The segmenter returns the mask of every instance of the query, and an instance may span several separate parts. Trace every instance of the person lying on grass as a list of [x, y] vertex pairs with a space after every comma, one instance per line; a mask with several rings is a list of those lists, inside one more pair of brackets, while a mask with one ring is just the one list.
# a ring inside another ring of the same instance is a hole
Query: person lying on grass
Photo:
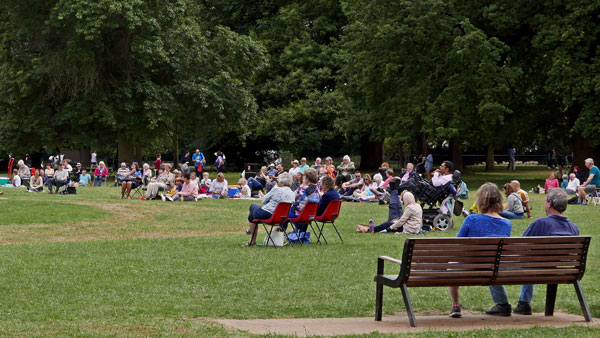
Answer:
[[369, 225], [359, 224], [357, 226], [357, 231], [364, 233], [374, 233], [383, 231], [410, 234], [417, 234], [421, 232], [423, 221], [422, 207], [417, 203], [416, 203], [414, 195], [410, 192], [406, 191], [403, 192], [401, 197], [405, 207], [404, 212], [400, 217], [387, 222], [382, 223], [381, 225], [375, 226], [372, 219], [370, 220]]
[[[503, 198], [497, 186], [492, 183], [486, 183], [478, 189], [476, 196], [476, 201], [479, 214], [471, 214], [466, 217], [456, 237], [510, 237], [512, 228], [512, 224], [510, 220], [502, 218], [499, 214], [503, 208]], [[506, 292], [502, 286], [490, 286], [489, 288], [492, 298], [496, 305], [486, 310], [486, 314], [490, 315], [505, 316], [510, 316], [511, 312], [511, 306], [508, 302]], [[449, 316], [453, 318], [461, 318], [461, 305], [459, 302], [459, 286], [448, 287], [452, 301], [452, 308]]]
[[269, 219], [277, 206], [281, 202], [294, 203], [295, 199], [295, 193], [290, 188], [293, 179], [289, 173], [280, 173], [277, 178], [277, 185], [270, 190], [263, 199], [263, 205], [262, 207], [257, 204], [251, 204], [249, 208], [249, 217], [248, 215], [249, 226], [245, 233], [252, 236], [249, 242], [244, 244], [247, 246], [251, 246], [256, 245], [257, 228], [257, 224], [252, 222], [255, 219]]

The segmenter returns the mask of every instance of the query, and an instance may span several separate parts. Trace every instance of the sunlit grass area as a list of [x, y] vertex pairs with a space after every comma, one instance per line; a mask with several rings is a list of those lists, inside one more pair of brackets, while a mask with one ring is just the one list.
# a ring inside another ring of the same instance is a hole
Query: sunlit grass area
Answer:
[[[400, 258], [405, 235], [355, 233], [356, 224], [372, 218], [378, 223], [387, 220], [387, 207], [371, 203], [344, 203], [338, 224], [345, 243], [341, 244], [331, 228], [325, 233], [331, 244], [285, 247], [278, 249], [264, 247], [246, 248], [241, 245], [248, 239], [244, 233], [249, 200], [203, 200], [198, 202], [166, 203], [159, 201], [121, 200], [118, 187], [83, 187], [74, 195], [50, 195], [46, 193], [28, 193], [21, 189], [3, 189], [0, 203], [0, 334], [28, 336], [66, 335], [75, 336], [138, 336], [159, 335], [182, 336], [225, 336], [234, 334], [202, 318], [371, 317], [374, 311], [376, 257], [382, 254]], [[588, 206], [570, 206], [566, 213], [580, 228], [582, 234], [593, 236], [586, 272], [582, 285], [594, 317], [600, 316], [600, 287], [596, 281], [599, 277], [600, 254], [596, 240], [600, 207]], [[549, 172], [540, 168], [509, 173], [502, 170], [486, 173], [478, 169], [466, 170], [464, 178], [472, 192], [466, 205], [472, 203], [476, 188], [486, 180], [501, 184], [517, 177], [526, 189], [543, 182]], [[416, 311], [443, 315], [449, 311], [451, 303], [446, 288], [415, 288], [410, 290]], [[536, 328], [527, 330], [471, 331], [468, 336], [596, 336], [600, 333], [597, 329], [572, 327], [563, 329]], [[465, 310], [482, 311], [492, 304], [488, 289], [484, 287], [465, 287], [461, 300]], [[580, 315], [579, 303], [572, 287], [563, 285], [559, 287], [556, 309]], [[387, 315], [404, 311], [400, 291], [388, 290], [383, 309]], [[544, 216], [543, 204], [544, 196], [531, 194], [534, 218]], [[543, 312], [545, 287], [539, 286], [532, 305], [535, 312]], [[455, 237], [463, 216], [455, 218], [455, 228], [446, 232], [427, 233], [422, 236]], [[532, 220], [513, 221], [513, 236], [520, 236]], [[511, 302], [516, 303], [520, 287], [511, 285], [507, 289]], [[446, 336], [451, 333], [427, 332], [419, 336]], [[236, 180], [235, 174], [229, 174], [229, 180]]]

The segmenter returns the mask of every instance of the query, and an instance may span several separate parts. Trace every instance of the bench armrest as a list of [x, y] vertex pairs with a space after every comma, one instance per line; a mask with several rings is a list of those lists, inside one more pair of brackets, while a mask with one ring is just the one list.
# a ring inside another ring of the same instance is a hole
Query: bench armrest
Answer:
[[383, 275], [384, 273], [384, 262], [386, 261], [402, 265], [402, 261], [386, 256], [379, 256], [378, 259], [377, 270], [377, 274], [379, 275]]

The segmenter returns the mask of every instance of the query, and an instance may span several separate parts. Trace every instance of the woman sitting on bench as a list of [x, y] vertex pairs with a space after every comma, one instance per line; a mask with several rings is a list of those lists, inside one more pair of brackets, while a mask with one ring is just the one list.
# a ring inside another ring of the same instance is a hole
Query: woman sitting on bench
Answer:
[[[512, 228], [512, 224], [510, 220], [502, 218], [499, 214], [503, 209], [503, 198], [497, 186], [492, 183], [485, 183], [478, 190], [476, 196], [476, 204], [480, 214], [471, 214], [466, 217], [456, 237], [510, 237]], [[502, 286], [489, 286], [490, 292], [496, 305], [486, 310], [486, 314], [493, 315], [510, 316], [511, 312], [511, 308], [505, 291]], [[459, 302], [459, 286], [451, 286], [449, 290], [452, 300], [452, 309], [449, 317], [456, 318], [461, 318], [461, 305]]]

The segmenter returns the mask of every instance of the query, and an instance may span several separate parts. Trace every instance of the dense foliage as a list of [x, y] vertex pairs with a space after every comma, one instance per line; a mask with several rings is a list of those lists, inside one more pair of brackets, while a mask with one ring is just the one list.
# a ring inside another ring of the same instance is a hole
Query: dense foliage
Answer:
[[452, 157], [459, 160], [462, 150], [499, 151], [513, 145], [521, 149], [573, 148], [579, 161], [600, 146], [599, 82], [600, 1], [545, 2], [482, 0], [400, 0], [396, 1], [262, 0], [258, 1], [206, 0], [202, 1], [82, 0], [23, 1], [6, 0], [0, 6], [0, 153], [36, 151], [49, 148], [70, 148], [122, 144], [145, 148], [145, 152], [203, 145], [209, 148], [228, 147], [241, 156], [258, 150], [279, 149], [307, 155], [356, 152], [358, 147], [386, 142], [408, 152], [422, 151], [428, 145], [450, 145]]

